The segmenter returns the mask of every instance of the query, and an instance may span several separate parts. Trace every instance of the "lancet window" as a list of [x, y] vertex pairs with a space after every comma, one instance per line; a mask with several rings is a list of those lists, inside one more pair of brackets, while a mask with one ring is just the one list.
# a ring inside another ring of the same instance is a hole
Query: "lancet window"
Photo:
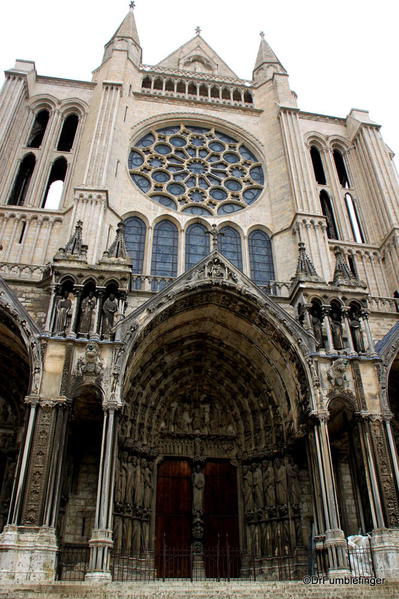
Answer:
[[158, 276], [175, 277], [177, 273], [178, 241], [178, 232], [175, 224], [168, 220], [164, 220], [156, 224], [154, 231], [154, 237], [152, 253], [152, 257], [151, 274]]
[[229, 226], [226, 226], [221, 229], [219, 237], [219, 245], [221, 253], [233, 264], [242, 271], [242, 255], [241, 238], [239, 233], [234, 228]]
[[210, 236], [207, 232], [207, 228], [201, 223], [194, 223], [188, 227], [186, 235], [186, 254], [185, 258], [186, 270], [188, 270], [209, 254], [210, 250]]
[[144, 222], [138, 217], [130, 217], [125, 222], [125, 239], [127, 252], [132, 260], [132, 265], [133, 273], [142, 274], [143, 270], [144, 255], [146, 234], [146, 227]]
[[275, 276], [274, 271], [272, 249], [270, 238], [263, 230], [254, 230], [249, 236], [249, 252], [250, 262], [251, 278], [259, 285], [267, 285]]
[[24, 205], [26, 196], [36, 163], [36, 158], [32, 153], [28, 153], [23, 159], [19, 167], [8, 202], [9, 205], [22, 206]]

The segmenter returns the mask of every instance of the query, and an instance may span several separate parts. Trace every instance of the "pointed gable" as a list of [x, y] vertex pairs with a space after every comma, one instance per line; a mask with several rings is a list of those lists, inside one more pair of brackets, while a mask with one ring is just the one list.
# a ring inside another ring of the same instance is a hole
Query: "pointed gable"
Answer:
[[198, 34], [156, 65], [162, 68], [192, 71], [202, 73], [223, 77], [230, 77], [237, 78], [237, 76], [230, 68], [199, 34]]

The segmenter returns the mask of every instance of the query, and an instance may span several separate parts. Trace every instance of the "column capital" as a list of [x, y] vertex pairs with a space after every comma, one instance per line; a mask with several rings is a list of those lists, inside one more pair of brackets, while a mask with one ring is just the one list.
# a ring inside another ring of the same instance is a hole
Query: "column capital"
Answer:
[[312, 420], [321, 423], [321, 422], [326, 423], [329, 419], [330, 415], [328, 411], [323, 409], [319, 410], [314, 410], [310, 412], [309, 416], [310, 420]]
[[358, 412], [355, 412], [355, 417], [358, 421], [373, 422], [379, 421], [383, 421], [387, 419], [384, 414], [376, 413], [370, 413], [370, 412], [366, 410], [362, 410]]
[[112, 411], [110, 410], [116, 411], [120, 410], [122, 408], [122, 404], [113, 396], [112, 395], [109, 399], [105, 399], [102, 403], [103, 412], [104, 411]]
[[38, 395], [33, 394], [26, 396], [24, 399], [24, 403], [28, 405], [37, 405], [39, 404], [40, 396]]
[[71, 403], [71, 399], [70, 399], [65, 396], [59, 396], [55, 398], [40, 398], [39, 404], [42, 408], [46, 409], [50, 409], [59, 406], [64, 407], [68, 407]]

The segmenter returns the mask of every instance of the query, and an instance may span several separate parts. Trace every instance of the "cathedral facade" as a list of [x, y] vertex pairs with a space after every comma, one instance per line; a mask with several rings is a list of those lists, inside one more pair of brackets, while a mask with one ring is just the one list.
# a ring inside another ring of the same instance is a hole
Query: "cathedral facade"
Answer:
[[[399, 333], [397, 296], [399, 287], [399, 189], [389, 149], [367, 111], [352, 109], [346, 119], [304, 112], [298, 107], [288, 74], [262, 35], [251, 81], [240, 79], [196, 31], [196, 36], [155, 66], [144, 64], [132, 7], [107, 45], [92, 81], [76, 81], [38, 75], [33, 62], [19, 61], [8, 71], [0, 99], [0, 570], [3, 581], [49, 581], [78, 575], [89, 580], [120, 580], [121, 563], [132, 576], [191, 577], [193, 568], [211, 578], [215, 554], [233, 577], [247, 577], [252, 570], [265, 578], [278, 577], [283, 563], [287, 577], [298, 578], [314, 570], [332, 575], [352, 572], [347, 539], [355, 534], [367, 538], [376, 572], [385, 577], [399, 577], [399, 396]], [[167, 557], [179, 553], [179, 566]]]

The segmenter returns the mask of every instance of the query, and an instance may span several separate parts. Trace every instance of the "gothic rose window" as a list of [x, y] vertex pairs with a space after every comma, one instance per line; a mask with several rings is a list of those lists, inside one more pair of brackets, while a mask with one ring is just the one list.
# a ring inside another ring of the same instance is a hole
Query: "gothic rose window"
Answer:
[[149, 131], [136, 142], [129, 155], [128, 166], [131, 178], [137, 187], [144, 193], [160, 204], [174, 210], [188, 214], [208, 216], [213, 215], [227, 215], [243, 209], [258, 199], [264, 187], [264, 171], [258, 157], [241, 141], [214, 128], [179, 124]]

